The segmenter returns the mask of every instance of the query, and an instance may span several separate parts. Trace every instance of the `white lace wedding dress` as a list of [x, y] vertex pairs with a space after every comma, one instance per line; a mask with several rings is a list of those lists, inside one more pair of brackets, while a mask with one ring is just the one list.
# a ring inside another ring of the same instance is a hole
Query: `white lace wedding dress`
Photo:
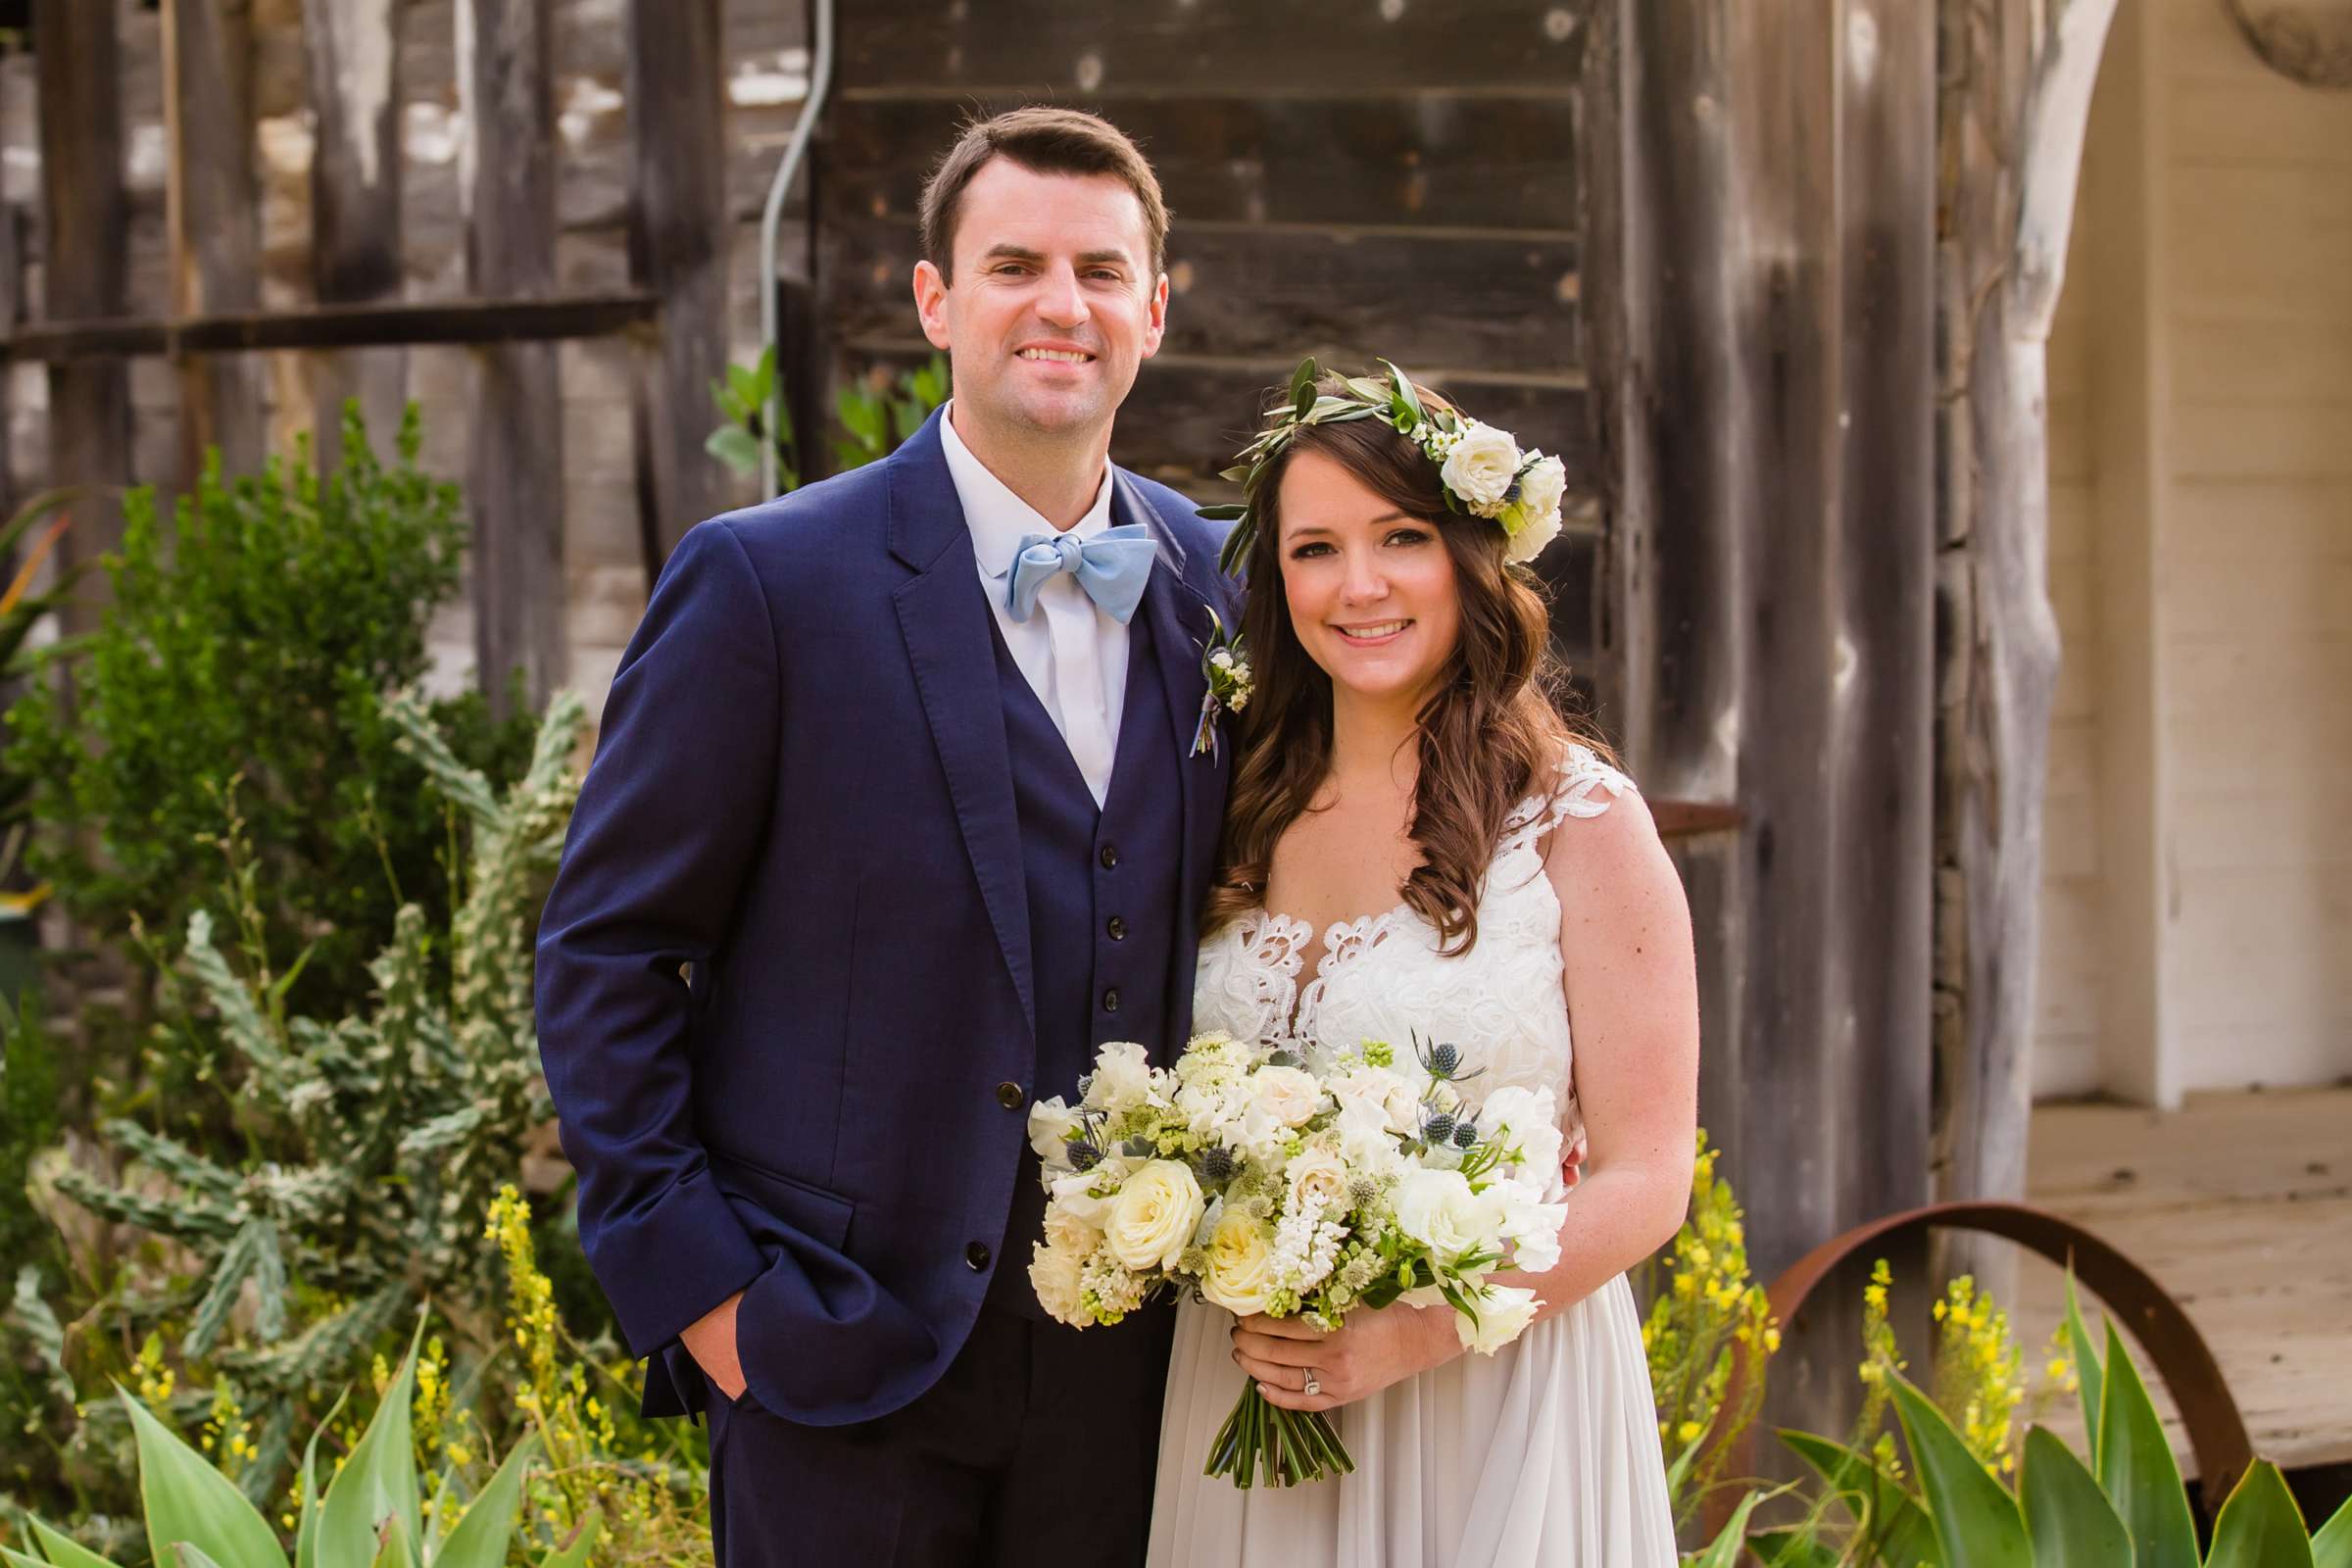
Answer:
[[[1212, 1441], [1244, 1386], [1228, 1341], [1231, 1313], [1191, 1299], [1180, 1305], [1163, 1413], [1149, 1562], [1152, 1568], [1671, 1568], [1678, 1561], [1639, 1314], [1623, 1275], [1489, 1357], [1469, 1353], [1333, 1413], [1357, 1469], [1350, 1475], [1286, 1489], [1243, 1489], [1200, 1474]], [[1331, 927], [1312, 981], [1298, 983], [1315, 933], [1302, 921], [1261, 912], [1228, 925], [1200, 948], [1193, 1027], [1259, 1039], [1294, 1036], [1338, 1049], [1373, 1038], [1403, 1044], [1413, 1032], [1454, 1044], [1486, 1074], [1463, 1087], [1472, 1100], [1502, 1086], [1552, 1087], [1561, 1100], [1567, 1147], [1580, 1141], [1559, 945], [1560, 907], [1543, 865], [1541, 840], [1566, 816], [1598, 816], [1631, 782], [1581, 747], [1564, 759], [1558, 787], [1522, 804], [1496, 852], [1479, 908], [1478, 940], [1466, 955], [1441, 957], [1437, 933], [1405, 906]]]

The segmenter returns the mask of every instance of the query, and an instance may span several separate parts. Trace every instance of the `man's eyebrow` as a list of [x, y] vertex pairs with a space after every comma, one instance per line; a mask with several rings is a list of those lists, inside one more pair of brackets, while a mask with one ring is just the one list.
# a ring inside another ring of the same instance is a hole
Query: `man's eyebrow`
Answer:
[[1081, 266], [1093, 266], [1108, 264], [1123, 266], [1132, 265], [1128, 254], [1122, 249], [1110, 249], [1082, 253], [1077, 260]]

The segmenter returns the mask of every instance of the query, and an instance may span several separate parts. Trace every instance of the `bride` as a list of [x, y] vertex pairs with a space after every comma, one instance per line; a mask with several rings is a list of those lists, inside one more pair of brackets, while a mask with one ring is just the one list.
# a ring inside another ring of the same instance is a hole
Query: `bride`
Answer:
[[[1457, 1046], [1470, 1069], [1469, 1099], [1507, 1085], [1555, 1090], [1568, 1148], [1586, 1150], [1552, 1271], [1496, 1281], [1534, 1287], [1543, 1304], [1531, 1328], [1492, 1356], [1465, 1353], [1450, 1308], [1359, 1310], [1335, 1334], [1190, 1300], [1181, 1304], [1163, 1412], [1150, 1553], [1151, 1564], [1383, 1565], [1387, 1568], [1670, 1568], [1678, 1560], [1639, 1317], [1624, 1272], [1674, 1235], [1689, 1200], [1694, 1135], [1697, 1024], [1690, 925], [1679, 881], [1640, 797], [1592, 741], [1576, 739], [1545, 697], [1547, 615], [1523, 565], [1555, 530], [1559, 467], [1521, 457], [1509, 435], [1470, 421], [1441, 434], [1452, 407], [1393, 370], [1384, 381], [1323, 377], [1246, 453], [1248, 509], [1236, 527], [1249, 587], [1243, 629], [1254, 679], [1197, 973], [1194, 1028], [1333, 1048], [1419, 1035]], [[1286, 1409], [1330, 1411], [1357, 1468], [1328, 1481], [1244, 1491], [1200, 1468], [1246, 1376]]]

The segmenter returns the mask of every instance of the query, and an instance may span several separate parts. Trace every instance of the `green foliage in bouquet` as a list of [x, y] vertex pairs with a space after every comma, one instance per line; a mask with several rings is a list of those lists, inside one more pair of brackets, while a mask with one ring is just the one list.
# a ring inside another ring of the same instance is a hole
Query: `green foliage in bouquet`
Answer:
[[[111, 1186], [75, 1172], [59, 1178], [59, 1190], [102, 1217], [143, 1230], [194, 1264], [188, 1285], [154, 1304], [157, 1318], [185, 1307], [184, 1359], [208, 1358], [257, 1403], [256, 1468], [267, 1475], [286, 1461], [295, 1412], [310, 1392], [338, 1385], [384, 1333], [429, 1299], [474, 1344], [492, 1342], [498, 1253], [482, 1245], [480, 1228], [497, 1193], [517, 1171], [527, 1131], [552, 1114], [538, 1077], [529, 955], [536, 914], [577, 789], [568, 764], [585, 717], [576, 696], [558, 699], [541, 726], [527, 771], [502, 794], [455, 754], [424, 705], [407, 694], [384, 704], [384, 724], [470, 824], [471, 842], [445, 938], [433, 932], [420, 904], [403, 906], [390, 940], [369, 965], [377, 995], [332, 1023], [290, 1010], [286, 976], [271, 969], [258, 891], [263, 872], [234, 824], [226, 840], [234, 872], [241, 965], [222, 953], [205, 909], [189, 915], [184, 963], [200, 996], [182, 1006], [214, 1016], [244, 1076], [237, 1115], [255, 1145], [291, 1153], [263, 1161], [195, 1148], [125, 1119], [107, 1123], [102, 1136], [151, 1180]], [[249, 1298], [251, 1319], [232, 1337], [232, 1317]]]
[[[366, 999], [374, 953], [393, 937], [396, 911], [416, 902], [428, 925], [445, 921], [447, 821], [419, 760], [404, 754], [380, 695], [413, 683], [426, 669], [426, 621], [457, 587], [466, 533], [457, 491], [420, 471], [417, 415], [410, 408], [390, 466], [376, 460], [355, 407], [345, 417], [343, 466], [322, 476], [302, 448], [290, 466], [272, 460], [259, 475], [225, 480], [215, 458], [168, 520], [151, 487], [129, 493], [122, 550], [104, 562], [113, 592], [96, 631], [39, 656], [40, 677], [7, 714], [12, 736], [0, 765], [29, 787], [36, 833], [29, 864], [101, 941], [121, 940], [137, 912], [149, 929], [176, 937], [216, 892], [223, 795], [238, 776], [272, 966], [286, 977], [292, 1006], [331, 1014]], [[457, 756], [500, 785], [518, 775], [531, 741], [528, 719], [494, 726], [476, 695], [432, 704], [433, 721]]]
[[[429, 1490], [416, 1467], [411, 1434], [418, 1359], [415, 1343], [364, 1432], [321, 1490], [318, 1479], [318, 1432], [313, 1433], [282, 1515], [294, 1537], [291, 1559], [273, 1524], [247, 1494], [142, 1400], [121, 1392], [122, 1406], [135, 1433], [143, 1518], [152, 1561], [160, 1568], [504, 1568], [515, 1545], [526, 1479], [538, 1443], [534, 1436], [517, 1445], [478, 1491], [466, 1492], [456, 1465], [445, 1465]], [[0, 1546], [10, 1568], [113, 1568], [113, 1564], [36, 1518], [27, 1521], [33, 1553]], [[539, 1568], [584, 1568], [596, 1544], [601, 1522], [591, 1514], [563, 1542], [538, 1544]]]

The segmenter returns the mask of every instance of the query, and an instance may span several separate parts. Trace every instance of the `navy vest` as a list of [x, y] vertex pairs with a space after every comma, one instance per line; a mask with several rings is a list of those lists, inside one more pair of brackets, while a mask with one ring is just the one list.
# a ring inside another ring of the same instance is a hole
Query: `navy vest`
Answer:
[[[1012, 775], [1028, 905], [1037, 1043], [1033, 1098], [1077, 1100], [1077, 1080], [1091, 1068], [1098, 1046], [1109, 1041], [1139, 1041], [1164, 1065], [1184, 1044], [1172, 1039], [1177, 985], [1190, 986], [1191, 975], [1173, 975], [1183, 841], [1182, 801], [1174, 770], [1182, 760], [1146, 612], [1131, 619], [1126, 687], [1107, 800], [1100, 809], [1062, 738], [990, 618]], [[1032, 1245], [1041, 1238], [1045, 1204], [1037, 1160], [1023, 1134], [1015, 1195], [987, 1299], [997, 1306], [1043, 1318], [1027, 1274]]]

